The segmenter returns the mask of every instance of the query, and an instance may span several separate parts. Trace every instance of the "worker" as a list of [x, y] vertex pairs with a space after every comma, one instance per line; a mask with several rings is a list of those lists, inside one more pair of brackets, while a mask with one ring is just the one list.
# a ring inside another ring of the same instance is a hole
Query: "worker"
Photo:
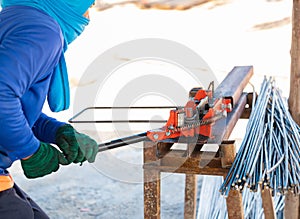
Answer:
[[87, 135], [78, 132], [70, 125], [49, 117], [41, 112], [46, 99], [51, 110], [57, 112], [68, 109], [70, 104], [68, 74], [64, 54], [70, 43], [80, 35], [89, 21], [88, 10], [95, 0], [0, 0], [1, 5], [0, 20], [0, 145], [0, 218], [8, 219], [20, 218], [24, 219], [31, 218], [49, 218], [41, 208], [23, 191], [17, 186], [7, 169], [16, 161], [20, 159], [22, 168], [26, 177], [31, 178], [42, 177], [58, 170], [61, 165], [68, 165], [72, 163], [94, 162], [98, 150], [97, 143]]

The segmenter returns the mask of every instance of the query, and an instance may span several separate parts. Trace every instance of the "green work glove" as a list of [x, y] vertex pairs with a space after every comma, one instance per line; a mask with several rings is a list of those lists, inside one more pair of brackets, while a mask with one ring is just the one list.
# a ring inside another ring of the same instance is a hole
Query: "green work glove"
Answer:
[[68, 164], [68, 162], [64, 155], [58, 150], [49, 144], [48, 144], [41, 142], [39, 149], [29, 158], [25, 160], [21, 160], [21, 164], [25, 175], [28, 178], [35, 178], [44, 176], [53, 172], [55, 172], [59, 169], [59, 164], [66, 165]]
[[92, 139], [88, 136], [84, 134], [80, 133], [77, 132], [71, 125], [67, 124], [62, 126], [57, 130], [56, 137], [56, 143], [58, 147], [62, 150], [66, 157], [69, 162], [77, 163], [81, 163], [87, 160], [87, 161], [91, 163], [94, 162], [98, 151], [98, 145], [95, 140]]

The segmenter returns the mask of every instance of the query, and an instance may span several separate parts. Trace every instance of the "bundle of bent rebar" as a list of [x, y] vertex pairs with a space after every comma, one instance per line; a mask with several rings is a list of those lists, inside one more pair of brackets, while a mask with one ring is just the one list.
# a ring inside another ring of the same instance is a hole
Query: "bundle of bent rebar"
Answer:
[[221, 194], [227, 197], [231, 189], [243, 191], [247, 187], [252, 191], [258, 191], [259, 185], [262, 189], [267, 188], [271, 189], [273, 195], [278, 195], [285, 194], [289, 191], [296, 194], [300, 192], [299, 186], [300, 178], [300, 128], [293, 120], [289, 112], [286, 100], [282, 96], [280, 91], [275, 85], [274, 80], [265, 78], [263, 82], [257, 99], [248, 122], [244, 138], [233, 164], [220, 188]]

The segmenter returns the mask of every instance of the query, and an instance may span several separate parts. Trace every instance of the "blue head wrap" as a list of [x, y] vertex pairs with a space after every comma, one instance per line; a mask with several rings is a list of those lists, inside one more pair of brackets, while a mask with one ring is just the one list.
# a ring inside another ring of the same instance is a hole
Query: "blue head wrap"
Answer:
[[67, 49], [68, 44], [69, 44], [78, 36], [82, 33], [85, 27], [90, 21], [86, 18], [82, 16], [89, 8], [95, 0], [0, 0], [2, 8], [10, 6], [14, 6], [18, 5], [35, 7], [42, 10], [48, 14], [56, 20], [60, 26], [65, 41], [63, 54], [61, 55], [60, 60], [54, 72], [52, 77], [48, 94], [48, 102], [51, 110], [55, 112], [61, 111], [69, 108], [70, 102], [70, 97], [69, 84], [66, 64], [65, 62], [64, 53]]

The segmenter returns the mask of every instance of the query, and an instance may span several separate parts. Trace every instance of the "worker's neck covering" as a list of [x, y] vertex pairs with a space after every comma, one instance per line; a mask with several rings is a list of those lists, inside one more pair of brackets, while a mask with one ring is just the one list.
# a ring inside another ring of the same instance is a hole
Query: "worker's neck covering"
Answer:
[[82, 16], [89, 8], [95, 0], [0, 0], [2, 8], [19, 5], [28, 6], [34, 7], [42, 10], [48, 14], [56, 20], [60, 26], [64, 37], [64, 51], [56, 68], [53, 74], [48, 94], [48, 102], [51, 110], [55, 112], [61, 111], [69, 108], [70, 102], [70, 97], [69, 84], [66, 64], [65, 62], [64, 53], [66, 50], [68, 45], [78, 36], [82, 33], [85, 27], [90, 21], [86, 18]]

